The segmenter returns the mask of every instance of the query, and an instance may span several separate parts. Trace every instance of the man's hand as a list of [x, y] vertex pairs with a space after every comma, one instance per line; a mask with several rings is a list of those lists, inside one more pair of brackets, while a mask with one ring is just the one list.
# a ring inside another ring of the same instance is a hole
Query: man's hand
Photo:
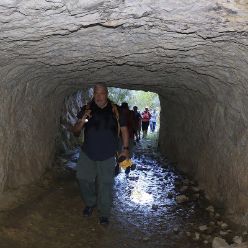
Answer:
[[82, 118], [78, 120], [76, 124], [71, 128], [73, 129], [71, 129], [74, 134], [74, 135], [79, 136], [82, 128], [83, 128], [84, 124], [87, 123], [89, 118], [91, 118], [91, 110], [87, 110], [87, 112], [86, 110]]
[[82, 118], [78, 120], [80, 120], [80, 122], [87, 123], [90, 118], [92, 117], [91, 114], [91, 110], [86, 110]]
[[125, 159], [129, 159], [129, 151], [127, 150], [122, 150], [122, 151], [119, 155], [119, 157], [123, 156], [127, 158]]

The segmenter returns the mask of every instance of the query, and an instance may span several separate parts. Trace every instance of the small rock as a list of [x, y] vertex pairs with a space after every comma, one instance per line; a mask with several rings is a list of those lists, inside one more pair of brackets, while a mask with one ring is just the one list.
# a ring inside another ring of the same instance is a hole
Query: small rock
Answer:
[[189, 238], [191, 235], [191, 233], [190, 232], [186, 232], [186, 234]]
[[224, 236], [228, 234], [228, 232], [226, 231], [222, 231], [222, 230], [219, 232], [221, 236]]
[[149, 241], [151, 239], [149, 237], [145, 237], [144, 236], [143, 241]]
[[195, 192], [199, 192], [201, 190], [197, 187], [193, 186], [191, 189]]
[[245, 236], [248, 234], [248, 232], [246, 231], [245, 231], [241, 234]]
[[214, 218], [214, 212], [209, 212], [210, 217]]
[[180, 203], [178, 204], [186, 202], [190, 199], [185, 195], [180, 195], [176, 196], [176, 199], [177, 203]]
[[206, 240], [203, 241], [204, 244], [208, 244], [209, 242]]
[[217, 221], [217, 223], [222, 229], [226, 229], [228, 226], [229, 225], [222, 221]]
[[218, 237], [215, 237], [213, 240], [212, 244], [212, 248], [229, 248], [229, 246], [227, 242], [223, 239]]
[[241, 244], [243, 240], [242, 237], [238, 236], [236, 236], [233, 238], [233, 242], [237, 244]]
[[220, 216], [219, 212], [218, 214], [217, 212], [215, 215], [216, 218], [219, 218]]
[[237, 244], [233, 244], [229, 247], [232, 248], [248, 248], [248, 244], [246, 241], [245, 243]]
[[179, 230], [176, 226], [174, 229], [173, 227], [173, 232], [176, 233], [180, 232], [179, 231]]
[[172, 199], [173, 197], [173, 193], [169, 192], [167, 195], [167, 198]]
[[213, 213], [215, 211], [213, 206], [211, 205], [207, 207], [206, 210]]
[[229, 225], [223, 222], [221, 225], [220, 225], [222, 229], [226, 229], [228, 226]]
[[205, 225], [201, 225], [203, 226], [199, 226], [199, 230], [201, 231], [205, 231], [209, 228]]
[[199, 240], [200, 238], [200, 234], [197, 232], [195, 232], [195, 236], [194, 236], [193, 240]]

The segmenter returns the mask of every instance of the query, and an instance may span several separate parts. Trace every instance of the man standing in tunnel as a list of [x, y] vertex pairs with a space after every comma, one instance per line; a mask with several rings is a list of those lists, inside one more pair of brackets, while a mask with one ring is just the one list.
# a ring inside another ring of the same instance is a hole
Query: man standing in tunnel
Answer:
[[105, 225], [109, 223], [109, 219], [112, 201], [113, 184], [114, 180], [115, 156], [118, 149], [119, 130], [121, 132], [123, 143], [122, 151], [120, 155], [128, 158], [129, 154], [128, 150], [129, 136], [125, 118], [119, 113], [115, 104], [108, 99], [108, 90], [105, 84], [99, 83], [94, 86], [93, 99], [85, 106], [81, 110], [77, 115], [78, 119], [77, 123], [71, 128], [74, 135], [79, 136], [83, 128], [84, 132], [84, 142], [81, 148], [81, 153], [77, 168], [77, 177], [79, 182], [81, 195], [86, 206], [83, 212], [83, 216], [91, 216], [94, 209], [97, 206], [100, 215], [99, 220], [101, 224]]

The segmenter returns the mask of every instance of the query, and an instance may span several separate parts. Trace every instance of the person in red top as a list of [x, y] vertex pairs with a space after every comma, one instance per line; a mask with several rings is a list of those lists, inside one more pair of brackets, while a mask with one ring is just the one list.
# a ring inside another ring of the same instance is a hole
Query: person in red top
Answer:
[[142, 127], [143, 137], [144, 139], [147, 135], [148, 128], [151, 116], [150, 112], [149, 111], [148, 107], [146, 107], [144, 113], [143, 111], [141, 115], [142, 117]]

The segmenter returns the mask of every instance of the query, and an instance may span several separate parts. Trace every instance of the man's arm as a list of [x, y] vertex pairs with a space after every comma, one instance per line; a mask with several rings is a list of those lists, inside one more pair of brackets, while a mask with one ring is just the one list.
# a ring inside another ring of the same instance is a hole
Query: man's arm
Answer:
[[89, 119], [91, 116], [91, 110], [87, 110], [86, 112], [85, 110], [85, 114], [81, 117], [83, 118], [78, 119], [78, 120], [75, 125], [71, 127], [71, 130], [75, 136], [79, 136], [82, 129], [85, 123], [87, 123], [86, 119]]
[[80, 136], [80, 133], [85, 123], [86, 122], [81, 119], [79, 119], [74, 126], [71, 127], [71, 131], [73, 132], [74, 136], [78, 136], [76, 137]]
[[119, 129], [121, 129], [122, 141], [122, 146], [123, 144], [122, 150], [120, 156], [130, 157], [129, 156], [129, 135], [128, 128], [125, 126], [124, 126]]

